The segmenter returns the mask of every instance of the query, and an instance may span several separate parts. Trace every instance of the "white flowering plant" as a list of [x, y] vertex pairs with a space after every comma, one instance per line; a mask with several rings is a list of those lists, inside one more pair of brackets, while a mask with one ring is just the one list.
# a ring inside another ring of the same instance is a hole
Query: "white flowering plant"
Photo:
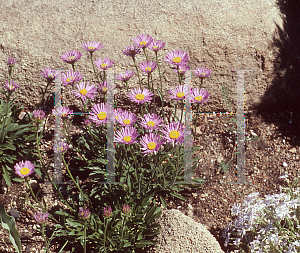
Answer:
[[[300, 213], [300, 188], [295, 189], [298, 183], [298, 179], [297, 178], [291, 186], [290, 181], [287, 179], [288, 175], [284, 175], [278, 178], [286, 179], [288, 184], [288, 188], [280, 188], [280, 194], [266, 195], [264, 200], [258, 198], [259, 193], [255, 192], [247, 196], [244, 202], [245, 203], [243, 207], [239, 204], [232, 206], [232, 214], [238, 217], [233, 223], [231, 221], [222, 234], [225, 239], [224, 247], [231, 245], [236, 248], [234, 252], [252, 252], [250, 253], [259, 252], [270, 252], [295, 253], [300, 252], [300, 227], [299, 223]], [[282, 192], [283, 189], [285, 193]]]

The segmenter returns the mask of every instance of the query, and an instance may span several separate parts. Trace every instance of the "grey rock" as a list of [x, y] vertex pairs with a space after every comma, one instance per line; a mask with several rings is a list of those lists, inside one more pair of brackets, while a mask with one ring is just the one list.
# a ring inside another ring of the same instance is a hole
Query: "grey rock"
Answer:
[[[88, 41], [98, 41], [105, 47], [92, 55], [94, 60], [108, 58], [114, 61], [116, 69], [136, 71], [131, 58], [122, 54], [122, 50], [133, 43], [133, 39], [141, 34], [150, 34], [154, 40], [161, 40], [166, 43], [165, 48], [158, 53], [162, 60], [161, 71], [166, 70], [166, 80], [164, 92], [178, 84], [177, 73], [172, 70], [170, 65], [163, 60], [168, 51], [179, 49], [188, 53], [190, 57], [189, 64], [192, 70], [202, 66], [212, 69], [212, 75], [204, 83], [203, 88], [208, 90], [211, 94], [210, 101], [202, 106], [202, 111], [216, 111], [220, 106], [222, 99], [221, 85], [226, 84], [230, 93], [229, 98], [233, 103], [236, 99], [236, 72], [231, 72], [232, 69], [253, 69], [253, 72], [245, 73], [246, 92], [246, 110], [258, 101], [263, 94], [272, 78], [273, 61], [277, 53], [270, 45], [277, 30], [276, 26], [282, 27], [282, 18], [275, 0], [262, 1], [248, 0], [205, 1], [200, 4], [195, 0], [182, 1], [176, 0], [154, 1], [145, 0], [135, 1], [89, 1], [83, 2], [79, 0], [66, 1], [58, 0], [51, 1], [43, 0], [39, 1], [11, 0], [2, 2], [0, 14], [1, 25], [0, 32], [1, 45], [0, 50], [0, 79], [8, 78], [6, 61], [9, 56], [18, 59], [12, 78], [19, 77], [18, 82], [21, 86], [16, 90], [17, 97], [21, 102], [33, 109], [31, 104], [40, 102], [41, 95], [39, 86], [46, 86], [45, 78], [40, 74], [45, 68], [70, 70], [71, 66], [60, 59], [61, 55], [69, 51], [77, 50], [83, 54], [80, 60], [75, 65], [77, 70], [83, 74], [86, 81], [95, 85], [96, 81], [91, 71], [92, 65], [87, 52], [81, 48], [81, 44]], [[82, 104], [66, 91], [63, 95], [63, 102], [68, 106], [75, 103], [80, 109]], [[197, 88], [201, 83], [196, 77], [192, 77], [192, 85]], [[137, 74], [129, 83], [129, 87], [137, 86]], [[146, 60], [142, 52], [137, 57], [138, 64]], [[47, 96], [54, 91], [54, 86], [49, 85]], [[154, 58], [155, 54], [148, 49], [149, 58]], [[5, 98], [1, 92], [0, 98]]]
[[160, 242], [152, 248], [145, 252], [150, 253], [154, 253], [158, 252], [163, 253], [179, 253], [183, 252], [188, 253], [222, 253], [224, 252], [217, 241], [205, 227], [188, 216], [175, 209], [169, 210], [163, 210], [161, 215], [156, 221], [161, 227], [161, 232], [156, 239]]

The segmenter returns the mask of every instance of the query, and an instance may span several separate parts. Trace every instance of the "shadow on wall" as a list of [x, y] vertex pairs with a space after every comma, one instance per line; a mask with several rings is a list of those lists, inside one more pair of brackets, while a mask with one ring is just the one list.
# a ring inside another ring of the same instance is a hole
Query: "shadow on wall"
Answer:
[[[273, 63], [273, 68], [274, 72], [272, 73], [273, 79], [271, 85], [266, 91], [262, 98], [260, 103], [256, 104], [253, 109], [258, 111], [256, 112], [268, 123], [272, 123], [278, 126], [278, 130], [285, 136], [290, 137], [292, 140], [291, 145], [300, 145], [300, 35], [300, 17], [299, 13], [300, 9], [300, 1], [296, 0], [277, 0], [276, 3], [283, 17], [283, 31], [276, 23], [279, 38], [273, 37], [273, 43], [269, 46], [272, 47], [279, 52]], [[276, 113], [277, 119], [269, 116], [273, 113]]]

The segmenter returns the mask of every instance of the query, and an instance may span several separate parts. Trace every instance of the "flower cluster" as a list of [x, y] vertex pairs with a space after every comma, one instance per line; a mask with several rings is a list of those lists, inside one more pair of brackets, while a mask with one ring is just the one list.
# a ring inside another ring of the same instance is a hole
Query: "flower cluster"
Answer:
[[[252, 252], [269, 252], [274, 252], [274, 247], [289, 250], [283, 252], [298, 252], [295, 247], [300, 247], [300, 240], [296, 240], [287, 234], [283, 235], [280, 231], [283, 229], [278, 227], [278, 224], [287, 219], [291, 221], [296, 221], [300, 218], [296, 216], [296, 210], [300, 205], [300, 198], [291, 200], [290, 195], [283, 193], [270, 195], [266, 195], [264, 200], [258, 198], [259, 194], [258, 192], [251, 193], [245, 200], [243, 209], [240, 204], [232, 206], [232, 215], [238, 216], [236, 221], [229, 223], [223, 233], [223, 238], [225, 238], [225, 242], [224, 246], [227, 247], [232, 238], [232, 245], [239, 245], [244, 237], [247, 241], [247, 245], [249, 245]], [[247, 231], [257, 231], [254, 238], [248, 235]], [[292, 194], [296, 195], [300, 191], [300, 187]], [[236, 237], [230, 237], [230, 235], [234, 235], [235, 233]], [[291, 242], [287, 245], [289, 240]]]
[[47, 212], [43, 214], [42, 212], [39, 212], [35, 214], [34, 217], [37, 223], [42, 224], [46, 223], [47, 219], [48, 219], [49, 213]]

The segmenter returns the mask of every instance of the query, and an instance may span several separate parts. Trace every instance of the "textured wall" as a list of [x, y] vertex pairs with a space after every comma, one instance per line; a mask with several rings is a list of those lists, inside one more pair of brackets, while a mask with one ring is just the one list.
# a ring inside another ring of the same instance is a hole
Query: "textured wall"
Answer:
[[[189, 54], [191, 70], [197, 67], [207, 67], [212, 69], [212, 75], [204, 86], [211, 94], [211, 101], [201, 108], [207, 111], [219, 111], [223, 109], [221, 99], [221, 85], [226, 85], [232, 93], [231, 98], [236, 103], [236, 73], [229, 70], [235, 68], [251, 68], [254, 72], [246, 74], [246, 110], [260, 99], [270, 82], [272, 67], [272, 61], [276, 53], [270, 45], [273, 36], [276, 30], [276, 23], [281, 27], [282, 20], [274, 0], [265, 1], [251, 0], [202, 1], [194, 0], [182, 1], [176, 0], [104, 1], [56, 0], [50, 1], [2, 0], [0, 12], [0, 78], [8, 78], [6, 61], [9, 56], [17, 58], [16, 73], [20, 78], [17, 82], [22, 85], [17, 92], [20, 102], [24, 103], [26, 108], [33, 109], [31, 100], [37, 104], [40, 90], [37, 86], [45, 86], [46, 82], [40, 73], [46, 68], [60, 68], [69, 69], [71, 65], [65, 64], [59, 56], [68, 51], [77, 50], [84, 54], [76, 68], [85, 76], [85, 80], [93, 82], [91, 63], [87, 56], [87, 52], [80, 47], [83, 42], [95, 40], [103, 44], [104, 48], [94, 53], [95, 59], [107, 57], [115, 62], [115, 67], [124, 70], [135, 70], [131, 57], [123, 55], [121, 50], [133, 43], [133, 38], [141, 34], [149, 34], [156, 40], [167, 42], [165, 48], [159, 52], [163, 59], [167, 52], [177, 49], [183, 50]], [[165, 88], [175, 87], [178, 83], [177, 73], [170, 69], [170, 65], [164, 62], [161, 68], [167, 70]], [[144, 55], [140, 54], [137, 58], [138, 63], [145, 61]], [[195, 88], [200, 83], [194, 76], [192, 81]], [[136, 76], [130, 84], [134, 85], [138, 80]], [[150, 56], [154, 58], [154, 53], [149, 50]]]

